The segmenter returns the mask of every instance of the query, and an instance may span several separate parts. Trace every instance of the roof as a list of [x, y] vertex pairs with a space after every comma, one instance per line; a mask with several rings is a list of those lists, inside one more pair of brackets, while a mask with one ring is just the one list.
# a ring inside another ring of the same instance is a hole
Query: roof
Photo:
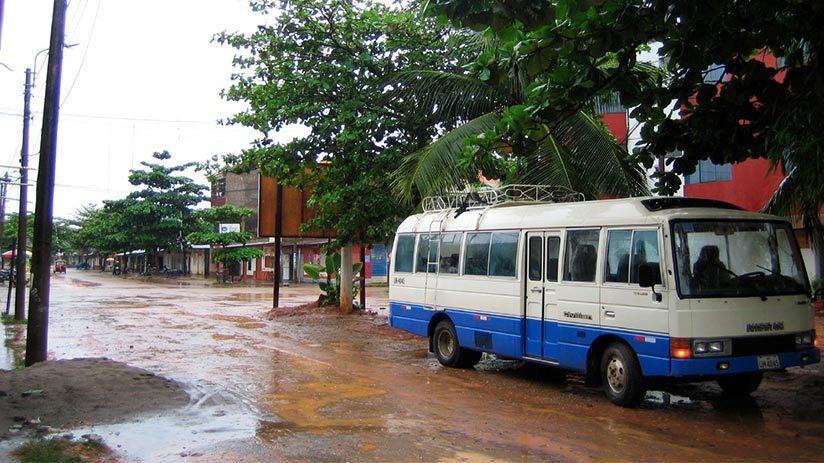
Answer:
[[540, 203], [536, 204], [504, 203], [482, 208], [471, 209], [460, 213], [455, 208], [413, 215], [404, 220], [398, 229], [399, 233], [408, 232], [515, 229], [538, 229], [542, 228], [641, 225], [655, 225], [677, 218], [694, 219], [699, 217], [707, 218], [751, 220], [787, 220], [779, 217], [740, 210], [734, 206], [716, 201], [703, 201], [692, 198], [662, 198], [644, 197], [564, 203]]

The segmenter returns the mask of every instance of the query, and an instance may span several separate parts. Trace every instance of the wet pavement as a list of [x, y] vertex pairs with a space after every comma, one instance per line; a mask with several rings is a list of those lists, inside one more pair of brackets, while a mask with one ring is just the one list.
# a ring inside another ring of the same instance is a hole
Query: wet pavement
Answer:
[[[515, 461], [824, 461], [824, 375], [820, 367], [770, 373], [753, 399], [731, 402], [714, 384], [673, 386], [664, 391], [651, 391], [640, 409], [629, 410], [610, 405], [599, 389], [585, 385], [581, 376], [489, 357], [473, 370], [444, 369], [427, 351], [427, 340], [390, 329], [382, 316], [342, 315], [317, 309], [289, 311], [270, 320], [265, 315], [271, 308], [271, 287], [191, 285], [183, 281], [149, 283], [70, 269], [68, 274], [53, 277], [49, 346], [51, 358], [106, 357], [185, 383], [192, 399], [185, 409], [77, 431], [98, 433], [127, 461], [165, 462], [258, 461], [322, 462], [425, 461], [484, 463]], [[318, 298], [314, 286], [283, 287], [281, 305], [295, 306]], [[386, 305], [386, 288], [371, 288], [366, 306], [376, 311]], [[0, 348], [0, 369], [13, 362], [8, 348]]]

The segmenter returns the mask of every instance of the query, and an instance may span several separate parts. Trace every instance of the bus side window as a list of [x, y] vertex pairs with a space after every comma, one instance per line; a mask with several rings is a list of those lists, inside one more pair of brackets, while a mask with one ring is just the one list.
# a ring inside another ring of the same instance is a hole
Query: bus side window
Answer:
[[396, 243], [395, 264], [394, 268], [396, 272], [412, 272], [413, 267], [415, 244], [415, 235], [409, 234], [405, 235], [398, 235]]
[[630, 275], [630, 283], [638, 284], [638, 268], [643, 264], [648, 263], [657, 264], [660, 262], [658, 244], [657, 231], [653, 230], [636, 230], [633, 234], [633, 238]]
[[460, 249], [462, 233], [444, 233], [441, 238], [440, 252], [438, 270], [440, 273], [453, 274], [457, 274], [459, 269]]
[[464, 274], [469, 275], [487, 275], [489, 256], [489, 252], [491, 233], [468, 233], [466, 238], [465, 251], [465, 255]]
[[533, 236], [529, 238], [529, 242], [528, 273], [528, 278], [532, 281], [540, 281], [542, 277], [541, 260], [542, 262], [542, 244], [543, 238], [540, 236]]
[[558, 263], [560, 248], [560, 237], [555, 236], [547, 237], [546, 245], [547, 249], [546, 281], [557, 282], [558, 278]]
[[590, 282], [595, 282], [595, 277], [597, 260], [598, 230], [574, 230], [567, 232], [567, 241], [564, 268], [565, 274], [564, 281]]
[[430, 259], [432, 252], [437, 257], [437, 241], [432, 245], [430, 235], [421, 234], [423, 235], [419, 235], [415, 268], [416, 273], [420, 272], [424, 273], [428, 271], [433, 272], [435, 271], [435, 265], [429, 266]]
[[489, 270], [489, 276], [501, 276], [514, 277], [516, 273], [517, 245], [518, 245], [518, 233], [514, 232], [501, 233], [497, 232], [492, 235]]
[[629, 283], [630, 254], [632, 231], [628, 230], [612, 230], [608, 232], [606, 262], [607, 268], [605, 280], [609, 282]]

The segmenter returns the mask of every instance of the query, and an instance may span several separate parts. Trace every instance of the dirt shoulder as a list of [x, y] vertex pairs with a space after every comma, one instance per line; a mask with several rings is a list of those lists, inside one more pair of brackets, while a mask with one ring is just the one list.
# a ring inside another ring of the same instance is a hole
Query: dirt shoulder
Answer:
[[103, 358], [86, 358], [43, 362], [31, 367], [14, 370], [0, 370], [0, 440], [46, 426], [54, 428], [64, 428], [85, 424], [115, 423], [137, 414], [186, 406], [190, 399], [180, 383], [156, 375], [148, 371]]

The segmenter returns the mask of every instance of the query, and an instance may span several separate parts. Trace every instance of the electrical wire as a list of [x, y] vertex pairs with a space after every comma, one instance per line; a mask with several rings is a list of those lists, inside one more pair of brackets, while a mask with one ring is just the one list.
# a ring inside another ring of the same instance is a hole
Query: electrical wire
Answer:
[[59, 107], [63, 106], [69, 97], [74, 87], [81, 72], [91, 45], [92, 38], [94, 33], [96, 24], [99, 14], [102, 0], [98, 0], [98, 1], [94, 17], [90, 29], [89, 35], [87, 39], [85, 48], [77, 71]]

